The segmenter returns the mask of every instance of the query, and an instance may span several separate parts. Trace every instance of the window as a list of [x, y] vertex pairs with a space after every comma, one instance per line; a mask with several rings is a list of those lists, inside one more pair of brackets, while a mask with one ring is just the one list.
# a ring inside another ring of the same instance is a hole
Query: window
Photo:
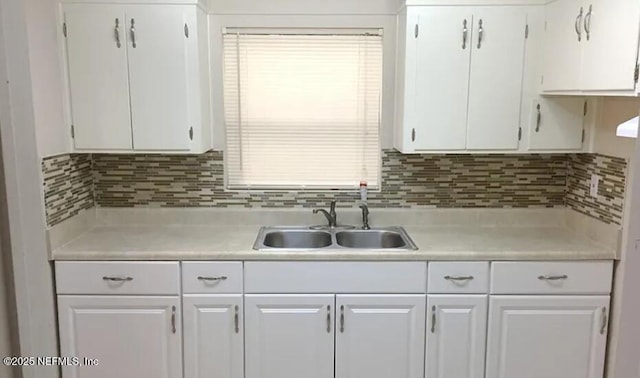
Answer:
[[328, 31], [227, 29], [223, 37], [224, 49], [224, 99], [227, 142], [225, 159], [228, 188], [341, 189], [356, 188], [361, 180], [367, 181], [370, 188], [379, 187], [381, 151], [379, 143], [382, 73], [382, 37], [379, 30], [332, 30]]

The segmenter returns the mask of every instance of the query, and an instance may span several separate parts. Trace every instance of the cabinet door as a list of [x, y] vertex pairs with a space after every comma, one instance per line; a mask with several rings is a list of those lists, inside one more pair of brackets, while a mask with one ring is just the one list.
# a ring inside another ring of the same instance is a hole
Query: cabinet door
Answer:
[[66, 43], [72, 118], [74, 129], [74, 144], [76, 149], [132, 149], [132, 144], [127, 60], [125, 16], [121, 6], [113, 5], [64, 4], [64, 15], [67, 31]]
[[634, 74], [638, 56], [638, 37], [640, 29], [640, 2], [633, 0], [590, 0], [585, 3], [585, 15], [583, 25], [585, 36], [583, 56], [582, 81], [582, 89], [588, 91], [611, 90], [609, 91], [634, 90], [636, 85]]
[[607, 318], [609, 302], [609, 296], [492, 296], [490, 302], [487, 356], [487, 377], [500, 378], [540, 378], [602, 378], [607, 335]]
[[427, 310], [429, 314], [427, 318], [427, 331], [426, 376], [432, 378], [484, 378], [487, 310], [487, 304], [488, 300], [486, 295], [429, 295], [427, 301]]
[[582, 48], [585, 41], [581, 25], [585, 11], [581, 1], [573, 0], [558, 0], [545, 5], [546, 19], [544, 46], [545, 51], [544, 56], [543, 91], [577, 91], [581, 89], [581, 78]]
[[424, 357], [425, 295], [338, 295], [336, 301], [337, 320], [336, 349], [336, 378], [364, 377], [371, 378], [422, 378], [424, 374]]
[[539, 98], [532, 103], [530, 111], [531, 117], [529, 125], [529, 150], [581, 150], [583, 146], [584, 114], [585, 98], [567, 97], [557, 97]]
[[141, 150], [188, 150], [190, 146], [189, 131], [187, 82], [188, 83], [188, 59], [194, 59], [188, 52], [189, 39], [184, 25], [191, 25], [192, 33], [196, 32], [194, 7], [173, 5], [142, 5], [126, 9], [127, 25], [130, 38], [128, 42], [129, 65], [131, 82], [131, 98], [133, 137], [134, 148]]
[[108, 296], [71, 296], [59, 295], [58, 300], [58, 309], [61, 355], [68, 357], [85, 357], [97, 359], [99, 363], [95, 366], [66, 366], [62, 368], [64, 378], [138, 378], [143, 377], [174, 378], [182, 376], [182, 341], [180, 323], [180, 297]]
[[243, 351], [244, 332], [242, 322], [243, 307], [242, 295], [238, 294], [230, 295], [221, 295], [183, 295], [184, 317], [184, 366], [185, 378], [207, 378], [214, 375], [218, 378], [244, 378], [243, 368], [244, 364]]
[[467, 132], [467, 148], [479, 150], [510, 150], [518, 148], [519, 140], [518, 133], [520, 125], [520, 117], [525, 46], [526, 10], [519, 6], [478, 7], [474, 12], [473, 35], [470, 45], [472, 49]]
[[[466, 148], [467, 110], [470, 56], [472, 48], [472, 14], [468, 7], [439, 6], [437, 7], [423, 7], [418, 12], [418, 30], [417, 43], [413, 46], [417, 49], [415, 65], [415, 95], [409, 92], [404, 100], [410, 102], [409, 111], [414, 113], [412, 129], [416, 129], [413, 150], [462, 150]], [[414, 34], [407, 37], [414, 38]], [[414, 131], [409, 129], [410, 134]]]
[[334, 295], [245, 295], [245, 330], [246, 334], [245, 355], [246, 378], [334, 378]]

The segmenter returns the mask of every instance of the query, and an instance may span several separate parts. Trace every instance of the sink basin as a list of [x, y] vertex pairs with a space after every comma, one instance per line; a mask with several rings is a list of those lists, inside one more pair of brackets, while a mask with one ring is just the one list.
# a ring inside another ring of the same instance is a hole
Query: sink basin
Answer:
[[403, 251], [416, 250], [417, 247], [402, 227], [377, 227], [370, 230], [339, 228], [323, 230], [318, 230], [308, 226], [296, 227], [274, 226], [276, 227], [262, 227], [253, 246], [254, 250], [267, 251], [308, 251], [313, 250], [334, 251], [343, 251], [352, 250], [356, 251], [377, 250]]
[[342, 231], [336, 233], [336, 240], [338, 245], [349, 248], [370, 249], [385, 249], [406, 247], [407, 243], [401, 234], [397, 232], [384, 230], [352, 230], [350, 231]]
[[289, 230], [283, 230], [267, 232], [264, 237], [263, 242], [264, 245], [271, 248], [292, 249], [314, 249], [327, 247], [332, 244], [332, 238], [330, 233], [321, 231], [303, 230], [298, 230], [293, 229]]

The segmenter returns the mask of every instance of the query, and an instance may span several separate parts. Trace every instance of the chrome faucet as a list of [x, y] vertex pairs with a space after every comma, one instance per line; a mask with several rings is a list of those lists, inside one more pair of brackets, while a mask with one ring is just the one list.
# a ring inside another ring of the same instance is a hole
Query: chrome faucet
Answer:
[[369, 211], [368, 207], [365, 203], [361, 203], [359, 207], [362, 209], [362, 214], [363, 224], [362, 229], [364, 230], [368, 230], [370, 229], [368, 217], [369, 215]]
[[337, 225], [336, 200], [330, 202], [330, 210], [328, 213], [326, 210], [322, 209], [313, 209], [313, 214], [322, 213], [327, 219], [329, 228], [330, 227], [334, 229]]

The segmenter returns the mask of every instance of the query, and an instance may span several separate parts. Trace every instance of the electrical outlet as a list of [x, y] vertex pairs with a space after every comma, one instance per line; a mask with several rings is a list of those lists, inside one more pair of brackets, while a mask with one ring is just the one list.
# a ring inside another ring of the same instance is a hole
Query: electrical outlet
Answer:
[[599, 182], [600, 178], [597, 175], [593, 174], [592, 173], [590, 184], [590, 196], [594, 198], [596, 198], [598, 195], [598, 190]]

